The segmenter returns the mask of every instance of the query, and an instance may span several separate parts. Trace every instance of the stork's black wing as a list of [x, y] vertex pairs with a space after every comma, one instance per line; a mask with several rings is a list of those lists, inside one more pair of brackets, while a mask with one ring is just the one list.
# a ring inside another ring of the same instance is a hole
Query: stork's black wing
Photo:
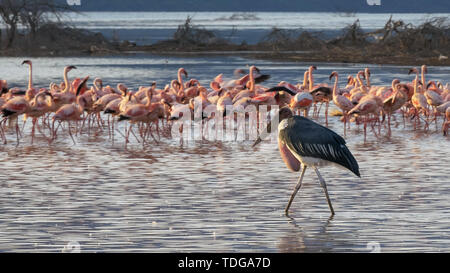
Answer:
[[352, 171], [355, 175], [360, 176], [358, 163], [347, 147], [344, 139], [333, 131], [306, 118], [298, 116], [294, 116], [288, 119], [287, 127], [279, 131], [279, 138], [291, 149], [303, 157], [311, 157], [323, 159], [332, 162], [336, 163]]

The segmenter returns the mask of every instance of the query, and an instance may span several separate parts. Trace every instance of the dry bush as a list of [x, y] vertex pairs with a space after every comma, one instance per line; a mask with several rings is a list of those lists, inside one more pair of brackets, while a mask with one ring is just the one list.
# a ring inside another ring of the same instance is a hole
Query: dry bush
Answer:
[[199, 27], [192, 24], [192, 17], [188, 16], [184, 24], [178, 26], [178, 30], [174, 33], [173, 38], [174, 42], [178, 43], [179, 46], [186, 47], [208, 46], [216, 44], [222, 44], [228, 42], [223, 39], [219, 38], [211, 31]]
[[319, 38], [313, 33], [305, 31], [300, 32], [300, 30], [290, 30], [275, 28], [273, 28], [270, 33], [263, 37], [258, 44], [259, 47], [265, 48], [269, 48], [275, 51], [289, 50], [291, 51], [314, 50], [318, 50], [324, 48], [325, 42]]
[[342, 30], [342, 35], [328, 42], [328, 45], [338, 46], [342, 47], [343, 46], [352, 46], [350, 47], [359, 46], [364, 46], [368, 44], [368, 42], [366, 39], [366, 35], [361, 28], [361, 27], [360, 23], [358, 18], [353, 24], [349, 25]]
[[391, 50], [404, 52], [405, 53], [414, 53], [431, 54], [435, 51], [448, 53], [450, 50], [450, 26], [446, 18], [434, 18], [417, 27], [411, 25], [407, 25], [400, 21], [395, 21], [385, 26], [385, 36], [381, 39], [379, 43]]

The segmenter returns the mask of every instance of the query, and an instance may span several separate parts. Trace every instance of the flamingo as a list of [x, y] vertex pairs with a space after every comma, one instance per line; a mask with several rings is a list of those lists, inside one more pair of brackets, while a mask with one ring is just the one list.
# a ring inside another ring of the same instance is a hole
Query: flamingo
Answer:
[[[146, 90], [147, 99], [147, 103], [145, 104], [140, 103], [128, 104], [123, 111], [122, 110], [119, 116], [119, 122], [123, 120], [129, 120], [130, 126], [128, 132], [126, 136], [126, 144], [130, 141], [128, 139], [130, 133], [132, 129], [132, 124], [141, 122], [146, 123], [153, 121], [149, 115], [157, 106], [156, 104], [152, 104], [151, 100], [152, 92], [150, 88]], [[145, 137], [141, 130], [141, 134], [144, 143]]]
[[350, 100], [346, 97], [342, 95], [339, 94], [338, 89], [338, 85], [339, 77], [338, 72], [334, 71], [330, 75], [329, 79], [331, 80], [334, 76], [335, 78], [335, 82], [333, 88], [333, 101], [337, 107], [338, 107], [342, 110], [343, 114], [344, 126], [344, 136], [346, 133], [347, 114], [354, 106]]
[[[4, 126], [1, 123], [5, 123], [7, 119], [16, 121], [16, 126], [17, 146], [19, 143], [19, 137], [20, 131], [17, 117], [29, 111], [30, 107], [29, 102], [26, 96], [25, 97], [21, 96], [17, 96], [9, 100], [3, 105], [2, 110], [1, 109], [4, 119], [0, 122], [0, 126]], [[6, 144], [6, 137], [4, 140], [4, 144]], [[31, 93], [31, 89], [28, 93], [29, 94]]]
[[[411, 102], [415, 109], [415, 115], [417, 122], [420, 122], [420, 115], [419, 117], [420, 112], [422, 112], [426, 115], [428, 116], [428, 104], [425, 96], [423, 93], [422, 87], [419, 92], [419, 82], [417, 69], [414, 68], [409, 71], [412, 72], [416, 72], [416, 77], [413, 84], [414, 84], [414, 94], [411, 99]], [[422, 66], [422, 72], [426, 71], [426, 66]], [[422, 73], [422, 80], [424, 80], [424, 73]], [[414, 124], [414, 128], [416, 128], [416, 121]], [[428, 127], [427, 124], [426, 127]]]
[[68, 124], [68, 130], [69, 134], [73, 141], [75, 145], [76, 143], [72, 134], [70, 126], [70, 122], [73, 121], [77, 122], [83, 120], [82, 116], [84, 111], [84, 107], [86, 103], [82, 96], [79, 96], [81, 90], [86, 83], [89, 77], [86, 77], [83, 81], [79, 86], [76, 92], [76, 103], [66, 104], [60, 107], [52, 118], [53, 122], [52, 126], [53, 136], [53, 140], [56, 139], [57, 133], [57, 128], [55, 129], [54, 125], [57, 120], [60, 124], [65, 120]]
[[386, 112], [388, 116], [388, 134], [390, 137], [391, 133], [391, 129], [390, 124], [391, 116], [394, 112], [398, 110], [406, 103], [408, 99], [408, 95], [401, 89], [400, 88], [401, 85], [402, 84], [398, 83], [394, 86], [394, 90], [392, 94], [387, 98], [383, 101], [383, 108], [384, 112]]
[[357, 105], [361, 99], [363, 97], [368, 94], [368, 91], [364, 85], [363, 80], [362, 82], [361, 76], [364, 76], [364, 71], [359, 71], [357, 74], [356, 78], [356, 82], [358, 85], [350, 91], [351, 96], [350, 97], [351, 102], [355, 105]]
[[348, 115], [357, 114], [365, 116], [364, 121], [364, 141], [366, 141], [366, 135], [367, 135], [366, 131], [368, 119], [371, 113], [372, 114], [378, 117], [379, 113], [383, 106], [383, 102], [382, 101], [379, 97], [369, 94], [368, 94], [361, 99], [357, 105], [348, 112]]
[[232, 98], [232, 103], [234, 103], [239, 100], [245, 97], [252, 97], [256, 96], [258, 90], [257, 89], [255, 83], [255, 73], [257, 70], [256, 66], [250, 66], [249, 71], [249, 75], [248, 73], [249, 78], [246, 84], [246, 85], [248, 88], [247, 90], [243, 90], [238, 93], [237, 95]]
[[442, 129], [444, 136], [447, 136], [448, 134], [448, 130], [450, 127], [450, 107], [447, 107], [445, 114], [446, 121], [445, 122], [443, 125]]
[[72, 92], [71, 91], [71, 86], [68, 79], [68, 74], [71, 70], [76, 69], [76, 66], [68, 66], [64, 68], [64, 88], [62, 92], [56, 92], [52, 93], [55, 102], [55, 106], [54, 109], [58, 110], [62, 105], [67, 104], [73, 103], [76, 99], [76, 95]]
[[4, 94], [8, 93], [8, 85], [6, 80], [0, 80], [0, 96]]
[[26, 60], [22, 62], [22, 65], [27, 64], [29, 67], [29, 75], [28, 90], [31, 90], [34, 98], [34, 94], [35, 96], [37, 92], [36, 90], [33, 86], [33, 82], [32, 75], [33, 72], [32, 67], [32, 61], [28, 60]]
[[35, 133], [35, 129], [38, 118], [43, 116], [51, 111], [54, 103], [53, 98], [50, 92], [46, 91], [42, 91], [37, 94], [29, 103], [30, 109], [26, 112], [25, 116], [27, 117], [31, 117], [32, 119], [31, 144], [33, 144]]
[[[438, 89], [437, 89], [436, 85], [434, 82], [430, 82], [427, 86], [426, 90], [424, 91], [424, 95], [427, 101], [428, 105], [430, 105], [433, 109], [434, 115], [434, 119], [437, 123], [437, 116], [438, 110], [437, 112], [436, 107], [443, 104], [444, 100], [441, 96], [439, 91], [442, 91]], [[429, 88], [429, 87], [434, 85], [434, 88]]]
[[320, 110], [321, 106], [318, 110], [317, 107], [317, 103], [321, 102], [321, 105], [326, 102], [325, 116], [325, 120], [327, 127], [328, 125], [328, 114], [329, 102], [332, 98], [332, 90], [325, 84], [314, 85], [314, 82], [313, 71], [318, 69], [317, 68], [316, 66], [310, 66], [308, 70], [309, 80], [309, 93], [313, 96], [314, 100], [314, 107], [313, 116], [314, 116], [318, 117]]
[[217, 105], [217, 108], [218, 112], [222, 114], [222, 116], [225, 116], [226, 114], [227, 106], [232, 107], [233, 105], [233, 101], [231, 97], [231, 93], [228, 91], [226, 91], [224, 95], [219, 98], [216, 105]]

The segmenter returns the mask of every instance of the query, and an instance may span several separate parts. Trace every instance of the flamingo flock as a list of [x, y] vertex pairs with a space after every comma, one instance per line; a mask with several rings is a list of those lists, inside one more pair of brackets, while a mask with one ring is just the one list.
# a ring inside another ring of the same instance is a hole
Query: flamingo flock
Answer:
[[[78, 68], [74, 66], [65, 67], [63, 73], [63, 81], [59, 84], [51, 82], [48, 88], [33, 86], [33, 63], [26, 59], [22, 64], [29, 67], [29, 79], [26, 91], [16, 87], [8, 88], [7, 80], [0, 80], [0, 110], [3, 117], [0, 122], [0, 137], [5, 145], [8, 131], [15, 131], [17, 145], [24, 134], [25, 123], [31, 118], [31, 143], [35, 142], [36, 130], [50, 143], [57, 139], [60, 128], [65, 129], [75, 144], [74, 134], [108, 132], [109, 137], [114, 139], [118, 122], [128, 122], [124, 133], [118, 132], [125, 138], [125, 146], [132, 134], [142, 144], [151, 139], [157, 142], [163, 136], [170, 137], [170, 128], [173, 122], [189, 114], [193, 116], [197, 105], [201, 105], [201, 119], [203, 123], [213, 117], [205, 113], [207, 108], [214, 108], [220, 117], [234, 118], [229, 109], [258, 109], [265, 105], [269, 110], [275, 106], [279, 108], [288, 107], [295, 112], [311, 119], [319, 119], [323, 108], [324, 125], [328, 126], [330, 102], [334, 104], [340, 111], [331, 113], [342, 120], [345, 135], [352, 123], [364, 126], [364, 141], [369, 127], [378, 138], [383, 127], [390, 137], [392, 119], [401, 115], [405, 127], [407, 120], [415, 130], [430, 130], [430, 124], [434, 123], [441, 128], [443, 134], [447, 136], [450, 125], [450, 85], [435, 81], [426, 81], [427, 66], [410, 69], [411, 81], [403, 83], [394, 78], [390, 86], [373, 86], [370, 80], [371, 74], [368, 68], [354, 75], [348, 75], [346, 86], [340, 85], [338, 72], [333, 71], [329, 77], [330, 82], [334, 79], [334, 85], [314, 82], [314, 73], [316, 66], [309, 67], [303, 74], [303, 82], [293, 83], [282, 81], [276, 86], [263, 86], [264, 82], [272, 76], [263, 74], [256, 66], [250, 66], [247, 71], [238, 68], [228, 80], [221, 73], [205, 85], [195, 78], [189, 78], [187, 71], [183, 68], [179, 68], [175, 79], [159, 88], [156, 81], [149, 86], [142, 86], [136, 91], [131, 90], [122, 82], [115, 87], [104, 85], [102, 79], [96, 77], [90, 87], [88, 83], [90, 76], [69, 80], [69, 72]], [[132, 129], [138, 127], [138, 134]], [[18, 123], [22, 118], [23, 124]]]

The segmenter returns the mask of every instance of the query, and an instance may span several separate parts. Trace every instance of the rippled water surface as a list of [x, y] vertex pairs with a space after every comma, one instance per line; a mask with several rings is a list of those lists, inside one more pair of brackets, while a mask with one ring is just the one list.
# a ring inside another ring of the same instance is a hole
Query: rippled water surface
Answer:
[[[450, 251], [450, 170], [448, 166], [449, 142], [432, 123], [429, 132], [415, 131], [407, 120], [405, 128], [401, 117], [397, 115], [391, 138], [387, 138], [384, 129], [378, 139], [371, 132], [365, 144], [361, 131], [355, 124], [345, 138], [360, 166], [361, 180], [342, 168], [324, 167], [321, 172], [327, 182], [336, 215], [331, 219], [325, 197], [314, 173], [307, 169], [304, 185], [293, 204], [290, 218], [284, 217], [284, 209], [299, 174], [289, 172], [280, 158], [276, 143], [264, 142], [253, 150], [250, 142], [192, 142], [181, 145], [178, 140], [167, 139], [143, 146], [135, 143], [125, 149], [123, 140], [118, 133], [114, 143], [106, 134], [76, 136], [76, 145], [64, 134], [50, 146], [41, 136], [31, 145], [28, 124], [20, 144], [16, 146], [14, 131], [8, 131], [8, 145], [0, 145], [0, 251], [34, 252], [38, 251], [61, 252], [70, 243], [79, 244], [82, 252], [112, 252], [119, 251], [150, 252], [342, 252], [368, 252], [372, 243], [379, 244], [382, 252]], [[161, 86], [176, 77], [176, 69], [183, 65], [190, 75], [205, 84], [220, 72], [231, 78], [234, 68], [255, 64], [264, 72], [273, 75], [267, 85], [282, 81], [297, 82], [308, 64], [288, 64], [231, 57], [187, 58], [166, 58], [144, 55], [125, 58], [93, 57], [87, 58], [35, 58], [35, 86], [47, 86], [50, 81], [61, 82], [64, 65], [75, 65], [79, 68], [71, 72], [70, 77], [102, 77], [105, 84], [125, 83], [135, 89], [154, 80]], [[27, 68], [19, 65], [22, 59], [1, 57], [0, 75], [13, 86], [26, 86]], [[388, 66], [371, 66], [373, 84], [389, 84], [393, 77], [409, 81], [408, 67]], [[326, 82], [331, 71], [336, 70], [343, 75], [359, 71], [363, 65], [318, 64], [317, 81]], [[449, 81], [450, 67], [429, 67], [429, 78]], [[342, 135], [343, 129], [337, 117], [330, 117], [330, 128]]]

